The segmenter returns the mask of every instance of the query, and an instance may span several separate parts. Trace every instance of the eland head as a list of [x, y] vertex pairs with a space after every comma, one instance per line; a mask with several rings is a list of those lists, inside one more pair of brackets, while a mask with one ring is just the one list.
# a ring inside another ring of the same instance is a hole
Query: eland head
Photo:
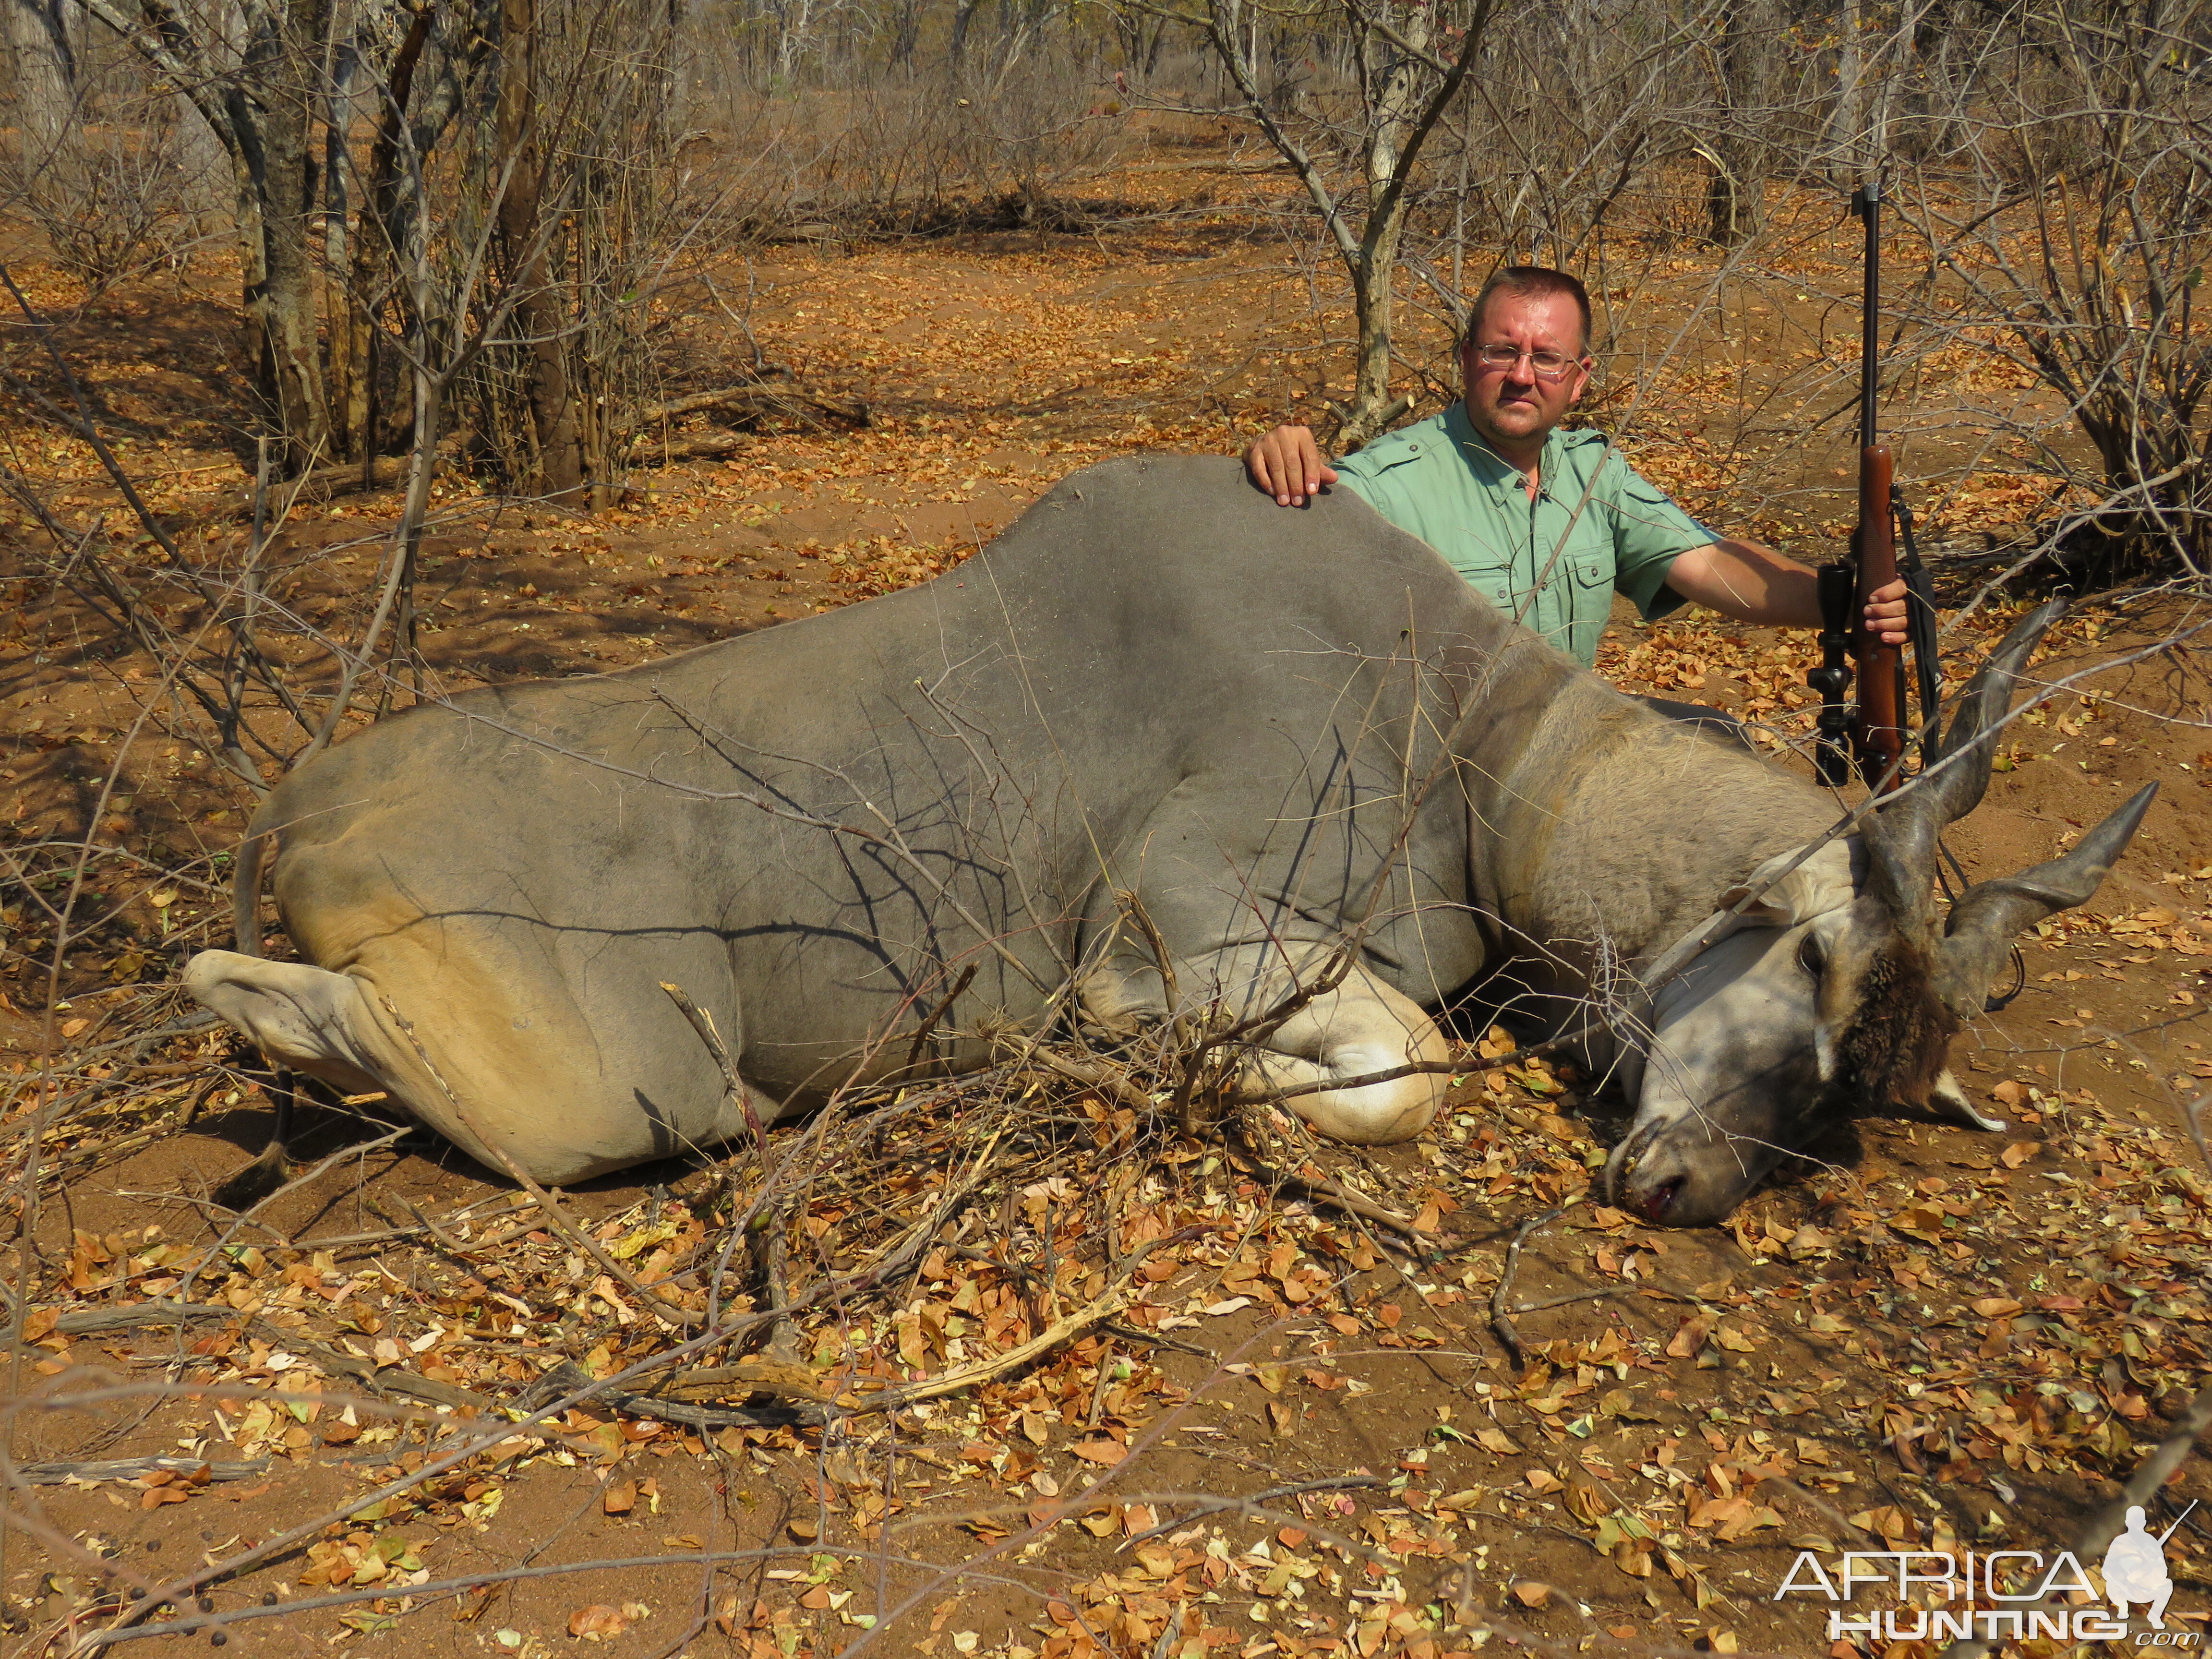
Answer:
[[2063, 856], [2011, 876], [1969, 885], [1939, 916], [1936, 896], [1939, 834], [1979, 804], [1990, 776], [1995, 745], [2022, 666], [2063, 604], [2052, 600], [2016, 625], [1970, 683], [1926, 769], [1842, 839], [1771, 860], [1720, 899], [1735, 915], [1712, 943], [1651, 991], [1647, 1037], [1627, 1059], [1637, 1118], [1607, 1164], [1605, 1185], [1610, 1201], [1655, 1222], [1690, 1226], [1724, 1218], [1779, 1161], [1839, 1117], [1896, 1104], [1947, 1110], [1989, 1128], [1948, 1069], [1950, 1041], [1987, 1006], [1988, 987], [2020, 932], [2045, 916], [2088, 900], [2135, 833], [2157, 788], [2148, 785]]

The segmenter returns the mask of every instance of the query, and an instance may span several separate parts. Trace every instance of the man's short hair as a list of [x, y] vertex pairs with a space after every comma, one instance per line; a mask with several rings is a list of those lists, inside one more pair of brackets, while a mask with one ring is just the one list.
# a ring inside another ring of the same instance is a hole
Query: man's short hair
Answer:
[[1593, 310], [1587, 289], [1578, 278], [1563, 270], [1530, 265], [1514, 265], [1496, 269], [1483, 284], [1468, 311], [1461, 343], [1463, 349], [1472, 339], [1492, 296], [1502, 294], [1521, 298], [1571, 297], [1578, 308], [1582, 323], [1582, 352], [1589, 352], [1593, 331]]

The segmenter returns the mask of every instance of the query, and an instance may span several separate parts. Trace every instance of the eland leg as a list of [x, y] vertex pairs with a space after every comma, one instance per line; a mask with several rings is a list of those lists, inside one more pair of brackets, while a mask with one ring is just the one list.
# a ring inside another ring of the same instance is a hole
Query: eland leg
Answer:
[[250, 1163], [216, 1186], [209, 1194], [214, 1202], [234, 1212], [248, 1211], [281, 1188], [291, 1177], [294, 1167], [288, 1153], [295, 1115], [297, 1083], [294, 1072], [281, 1064], [275, 1064], [269, 1091], [274, 1113], [270, 1137], [260, 1153]]
[[1352, 1080], [1419, 1065], [1441, 1066], [1450, 1060], [1449, 1047], [1431, 1018], [1414, 1001], [1364, 970], [1354, 969], [1335, 990], [1320, 994], [1291, 1014], [1246, 1059], [1238, 1093], [1246, 1099], [1267, 1099], [1291, 1089], [1305, 1091], [1280, 1099], [1283, 1106], [1323, 1135], [1354, 1145], [1390, 1145], [1410, 1139], [1428, 1127], [1441, 1109], [1450, 1082], [1448, 1072], [1435, 1069], [1356, 1085]]

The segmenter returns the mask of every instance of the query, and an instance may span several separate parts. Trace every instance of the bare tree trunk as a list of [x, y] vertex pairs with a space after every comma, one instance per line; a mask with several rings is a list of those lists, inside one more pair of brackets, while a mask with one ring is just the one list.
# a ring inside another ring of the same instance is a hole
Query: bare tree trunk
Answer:
[[1369, 66], [1370, 123], [1366, 143], [1365, 180], [1369, 204], [1352, 283], [1358, 337], [1352, 411], [1337, 434], [1339, 446], [1347, 450], [1363, 446], [1405, 409], [1405, 403], [1389, 397], [1396, 258], [1403, 228], [1402, 196], [1395, 198], [1391, 185], [1419, 111], [1419, 58], [1428, 52], [1431, 13], [1416, 7], [1405, 11], [1399, 40], [1369, 39], [1362, 44], [1380, 60]]
[[1864, 57], [1863, 48], [1863, 0], [1844, 0], [1841, 15], [1841, 38], [1838, 64], [1838, 101], [1830, 123], [1828, 146], [1832, 167], [1838, 173], [1857, 179], [1864, 127]]
[[1717, 58], [1723, 121], [1705, 156], [1713, 170], [1707, 197], [1708, 235], [1713, 242], [1732, 248], [1759, 235], [1765, 221], [1765, 187], [1770, 164], [1770, 149], [1765, 133], [1765, 105], [1772, 94], [1779, 21], [1771, 0], [1732, 0], [1720, 10]]
[[[247, 69], [261, 88], [261, 228], [264, 249], [260, 295], [265, 375], [287, 451], [286, 471], [297, 472], [331, 457], [331, 440], [319, 354], [315, 273], [310, 255], [309, 221], [315, 204], [317, 168], [311, 140], [330, 15], [328, 0], [306, 0], [284, 10], [247, 55]], [[249, 310], [257, 298], [248, 292]]]
[[1248, 27], [1240, 0], [1210, 0], [1206, 32], [1216, 59], [1237, 90], [1242, 110], [1297, 173], [1351, 280], [1358, 332], [1354, 392], [1348, 408], [1340, 410], [1336, 445], [1341, 452], [1358, 448], [1403, 412], [1409, 400], [1389, 396], [1395, 276], [1413, 169], [1428, 137], [1465, 82], [1493, 11], [1488, 0], [1477, 0], [1449, 62], [1430, 49], [1437, 27], [1428, 8], [1412, 9], [1393, 25], [1347, 1], [1346, 11], [1361, 80], [1364, 119], [1358, 132], [1364, 209], [1358, 231], [1315, 155], [1296, 137], [1260, 82], [1257, 37]]
[[951, 32], [948, 51], [951, 64], [956, 71], [963, 64], [968, 38], [975, 14], [981, 3], [981, 0], [956, 0], [956, 8]]
[[328, 341], [327, 393], [334, 458], [356, 459], [367, 453], [364, 366], [368, 326], [362, 296], [346, 289], [346, 276], [353, 260], [353, 170], [349, 143], [355, 106], [354, 84], [363, 69], [357, 41], [349, 39], [336, 45], [330, 76], [323, 169], [325, 289], [324, 309]]
[[316, 170], [309, 140], [330, 19], [329, 0], [299, 0], [298, 5], [251, 13], [242, 58], [234, 71], [219, 72], [183, 17], [161, 0], [143, 0], [143, 25], [103, 0], [80, 0], [85, 9], [125, 39], [194, 105], [226, 152], [230, 166], [241, 268], [243, 343], [264, 419], [283, 435], [284, 470], [295, 472], [331, 452], [317, 335], [317, 297], [308, 247], [308, 220], [314, 204]]
[[23, 169], [28, 175], [53, 164], [72, 125], [76, 69], [62, 15], [52, 0], [0, 0], [6, 9], [6, 37], [15, 82], [16, 118], [21, 135]]
[[382, 110], [368, 162], [367, 198], [346, 266], [332, 265], [346, 270], [345, 289], [329, 309], [331, 398], [334, 440], [343, 458], [370, 462], [378, 447], [376, 396], [379, 334], [377, 308], [391, 273], [394, 246], [412, 241], [403, 203], [402, 155], [415, 76], [431, 26], [433, 12], [427, 7], [416, 11], [386, 76]]
[[894, 15], [894, 33], [890, 58], [892, 67], [902, 71], [910, 70], [918, 44], [921, 21], [921, 0], [900, 0]]
[[228, 165], [222, 143], [198, 107], [189, 100], [179, 100], [176, 127], [178, 165], [182, 177], [179, 195], [187, 220], [195, 235], [213, 235], [222, 216]]
[[541, 222], [545, 161], [536, 124], [537, 0], [502, 0], [501, 78], [496, 114], [497, 154], [508, 178], [498, 213], [507, 280], [518, 298], [513, 314], [527, 343], [531, 405], [536, 453], [532, 491], [554, 497], [573, 495], [585, 482], [582, 447], [566, 362], [568, 324], [552, 286], [548, 246], [552, 228]]

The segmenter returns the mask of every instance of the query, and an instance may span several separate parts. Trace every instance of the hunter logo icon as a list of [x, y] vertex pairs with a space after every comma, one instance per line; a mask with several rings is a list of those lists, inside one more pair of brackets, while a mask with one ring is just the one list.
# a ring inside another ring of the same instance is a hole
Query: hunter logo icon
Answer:
[[2116, 1619], [2126, 1621], [2131, 1604], [2142, 1606], [2151, 1626], [2160, 1632], [2166, 1628], [2163, 1614], [2174, 1587], [2166, 1565], [2163, 1547], [2187, 1516], [2188, 1509], [2164, 1533], [2154, 1537], [2147, 1532], [2145, 1510], [2133, 1505], [2125, 1511], [2126, 1530], [2114, 1539], [2105, 1554], [2102, 1572]]

